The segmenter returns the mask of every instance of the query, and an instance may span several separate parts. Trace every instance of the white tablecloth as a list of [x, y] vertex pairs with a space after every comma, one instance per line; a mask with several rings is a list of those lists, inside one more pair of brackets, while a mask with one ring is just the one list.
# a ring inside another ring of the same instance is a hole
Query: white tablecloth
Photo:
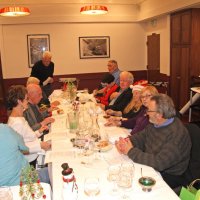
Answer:
[[[62, 175], [61, 173], [62, 169], [61, 164], [67, 162], [71, 168], [73, 168], [76, 179], [78, 186], [78, 200], [84, 200], [89, 198], [84, 193], [84, 181], [87, 176], [95, 176], [99, 178], [100, 182], [100, 194], [93, 199], [104, 200], [115, 200], [120, 199], [121, 195], [116, 196], [112, 196], [110, 192], [112, 188], [112, 184], [107, 180], [108, 168], [110, 164], [119, 164], [130, 159], [126, 158], [128, 157], [118, 153], [114, 145], [113, 145], [112, 149], [106, 152], [95, 153], [90, 156], [83, 156], [77, 155], [77, 149], [75, 149], [70, 141], [71, 137], [72, 138], [76, 136], [70, 133], [69, 133], [66, 127], [66, 113], [62, 115], [57, 115], [55, 112], [55, 123], [53, 123], [51, 129], [51, 133], [45, 137], [52, 141], [52, 151], [47, 152], [46, 157], [46, 162], [52, 163], [51, 168], [52, 174], [51, 174], [53, 193], [53, 200], [62, 200], [62, 192], [63, 186]], [[133, 184], [132, 188], [128, 193], [132, 199], [153, 200], [178, 200], [179, 198], [163, 180], [159, 173], [154, 170], [153, 168], [135, 163], [135, 174], [133, 180]], [[156, 180], [156, 184], [153, 188], [151, 192], [143, 192], [140, 185], [139, 186], [138, 180], [141, 176], [141, 167], [143, 170], [143, 176], [148, 176], [152, 177]], [[128, 135], [129, 131], [127, 129], [116, 127], [104, 127], [103, 129], [109, 136], [111, 143], [120, 136], [124, 137]], [[65, 105], [61, 105], [64, 110], [67, 111], [69, 107]], [[102, 122], [101, 127], [105, 119], [101, 117]]]
[[[20, 186], [10, 186], [12, 187], [8, 187], [12, 194], [13, 200], [21, 200], [21, 197], [19, 195]], [[50, 185], [45, 183], [41, 183], [42, 188], [43, 186], [44, 193], [46, 196], [46, 200], [51, 200], [52, 198], [51, 199], [52, 192], [51, 194], [51, 189]], [[42, 196], [40, 199], [39, 197], [39, 200], [43, 200]], [[3, 200], [2, 198], [1, 200]]]

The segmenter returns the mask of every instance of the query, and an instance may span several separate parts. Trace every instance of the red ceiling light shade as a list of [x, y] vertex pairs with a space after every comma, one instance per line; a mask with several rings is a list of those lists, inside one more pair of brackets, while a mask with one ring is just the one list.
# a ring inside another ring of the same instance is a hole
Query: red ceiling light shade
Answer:
[[30, 10], [26, 7], [13, 6], [13, 7], [11, 6], [9, 7], [1, 8], [0, 11], [0, 16], [11, 17], [26, 16], [30, 14]]
[[108, 10], [106, 6], [96, 5], [89, 5], [91, 6], [87, 6], [81, 7], [80, 12], [81, 14], [94, 15], [100, 15], [105, 14], [109, 11]]

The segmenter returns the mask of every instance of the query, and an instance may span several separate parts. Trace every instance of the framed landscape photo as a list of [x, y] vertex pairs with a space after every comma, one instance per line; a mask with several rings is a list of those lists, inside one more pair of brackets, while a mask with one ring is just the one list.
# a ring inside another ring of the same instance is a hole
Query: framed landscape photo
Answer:
[[79, 37], [79, 49], [80, 59], [97, 58], [109, 58], [110, 56], [110, 37], [108, 36], [92, 36], [90, 37]]
[[33, 66], [37, 61], [42, 59], [42, 55], [44, 51], [50, 51], [50, 38], [49, 34], [30, 34], [32, 35], [27, 35], [27, 39], [28, 53], [28, 57], [29, 67], [33, 67]]

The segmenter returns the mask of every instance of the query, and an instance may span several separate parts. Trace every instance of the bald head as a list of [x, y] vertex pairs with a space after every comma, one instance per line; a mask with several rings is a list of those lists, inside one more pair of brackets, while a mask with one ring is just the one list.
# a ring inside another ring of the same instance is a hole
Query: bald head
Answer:
[[33, 104], [37, 105], [40, 101], [42, 98], [42, 91], [40, 86], [36, 84], [31, 84], [33, 83], [29, 84], [27, 87], [28, 97], [30, 103]]

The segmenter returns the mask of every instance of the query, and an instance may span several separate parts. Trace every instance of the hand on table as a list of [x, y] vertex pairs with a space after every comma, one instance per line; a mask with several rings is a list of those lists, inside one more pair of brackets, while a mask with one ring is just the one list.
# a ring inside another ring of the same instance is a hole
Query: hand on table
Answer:
[[122, 138], [120, 137], [118, 141], [115, 142], [115, 145], [119, 153], [121, 153], [127, 155], [130, 149], [134, 148], [134, 147], [129, 138]]
[[49, 125], [47, 124], [52, 123], [56, 120], [55, 119], [51, 117], [48, 117], [44, 119], [41, 123], [42, 126]]
[[40, 144], [42, 149], [46, 151], [50, 149], [51, 147], [51, 143], [45, 142], [41, 142]]

